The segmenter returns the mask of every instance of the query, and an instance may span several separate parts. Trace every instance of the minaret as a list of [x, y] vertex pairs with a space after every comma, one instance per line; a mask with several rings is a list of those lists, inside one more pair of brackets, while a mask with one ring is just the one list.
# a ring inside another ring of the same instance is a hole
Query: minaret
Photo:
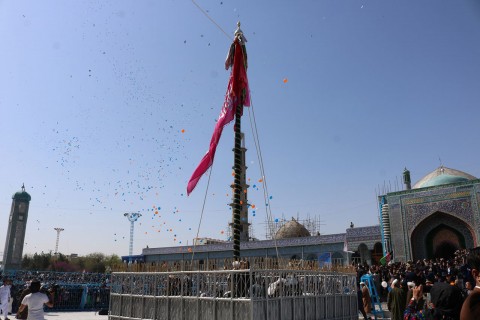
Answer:
[[[240, 170], [240, 184], [241, 188], [240, 199], [241, 208], [240, 213], [240, 242], [249, 241], [249, 228], [250, 224], [248, 221], [248, 203], [247, 190], [249, 186], [246, 182], [246, 168], [247, 170], [246, 161], [246, 156], [245, 158], [246, 151], [244, 137], [244, 133], [240, 133], [242, 142], [240, 150], [241, 155]], [[232, 228], [232, 235], [233, 233], [233, 223], [229, 223]], [[233, 195], [232, 198], [232, 203], [229, 205], [233, 207]], [[232, 190], [234, 187], [234, 183], [231, 186]]]
[[405, 167], [403, 174], [403, 181], [405, 186], [405, 190], [411, 190], [411, 184], [410, 171]]
[[22, 190], [14, 194], [12, 198], [13, 200], [9, 219], [8, 228], [3, 259], [4, 270], [13, 270], [22, 268], [21, 267], [24, 243], [29, 207], [29, 202], [31, 201], [31, 197], [25, 190], [24, 184], [22, 186]]

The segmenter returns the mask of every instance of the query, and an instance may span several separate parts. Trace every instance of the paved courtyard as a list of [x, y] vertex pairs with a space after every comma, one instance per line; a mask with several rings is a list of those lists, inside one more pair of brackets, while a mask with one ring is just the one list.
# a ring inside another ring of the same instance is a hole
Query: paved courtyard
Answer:
[[[45, 312], [45, 319], [48, 320], [107, 320], [109, 316], [105, 315], [99, 315], [95, 312], [89, 311], [86, 311], [82, 312]], [[10, 316], [10, 319], [14, 319], [14, 317]]]
[[[82, 312], [45, 312], [45, 320], [108, 320], [108, 315], [99, 315], [95, 312], [91, 311], [84, 311]], [[386, 319], [384, 320], [390, 319], [390, 314], [386, 308], [386, 303], [382, 303], [382, 308], [384, 311], [384, 317], [377, 316], [377, 319]], [[11, 319], [15, 319], [14, 314], [8, 317]], [[359, 313], [359, 319], [363, 319], [363, 318]]]

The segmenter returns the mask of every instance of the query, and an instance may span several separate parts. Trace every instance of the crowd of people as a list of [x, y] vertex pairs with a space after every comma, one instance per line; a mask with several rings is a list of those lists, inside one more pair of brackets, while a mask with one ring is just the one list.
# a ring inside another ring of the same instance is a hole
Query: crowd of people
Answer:
[[[24, 301], [32, 304], [47, 303], [51, 303], [51, 307], [57, 310], [86, 310], [90, 309], [95, 310], [108, 307], [110, 288], [109, 284], [110, 280], [109, 275], [101, 273], [71, 272], [35, 271], [28, 271], [20, 270], [0, 275], [3, 279], [4, 283], [0, 288], [0, 312], [2, 317], [7, 318], [8, 314], [15, 313], [22, 310], [22, 305], [26, 296], [31, 293], [37, 293], [32, 298]], [[50, 299], [46, 302], [44, 294]], [[29, 304], [25, 304], [25, 308]]]
[[13, 285], [24, 285], [33, 279], [36, 279], [45, 284], [51, 283], [62, 284], [97, 284], [108, 285], [110, 279], [108, 274], [102, 273], [78, 272], [66, 272], [44, 271], [38, 271], [17, 270], [8, 273], [2, 276], [9, 278], [13, 283]]
[[[420, 319], [467, 320], [480, 319], [480, 255], [466, 250], [457, 250], [453, 259], [426, 259], [415, 261], [410, 261], [403, 263], [391, 261], [384, 265], [370, 265], [363, 264], [357, 266], [357, 276], [359, 304], [359, 308], [365, 319], [368, 319], [372, 311], [372, 299], [381, 302], [386, 302], [391, 315], [391, 320], [415, 320]], [[373, 281], [365, 284], [361, 279], [366, 274], [370, 275]]]

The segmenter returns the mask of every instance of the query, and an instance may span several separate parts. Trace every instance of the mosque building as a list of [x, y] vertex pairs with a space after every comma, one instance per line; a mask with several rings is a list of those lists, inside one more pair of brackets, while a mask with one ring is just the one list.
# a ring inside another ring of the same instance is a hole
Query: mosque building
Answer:
[[380, 216], [382, 242], [385, 252], [393, 251], [395, 260], [402, 261], [441, 257], [446, 258], [453, 257], [455, 251], [464, 248], [468, 249], [477, 247], [480, 237], [480, 179], [461, 171], [441, 166], [419, 180], [415, 185], [411, 186], [410, 173], [406, 168], [403, 175], [405, 190], [398, 192], [392, 192], [378, 197]]
[[[480, 179], [461, 171], [441, 166], [422, 178], [412, 187], [409, 170], [404, 169], [404, 190], [380, 195], [378, 199], [380, 225], [357, 227], [352, 224], [344, 233], [326, 235], [312, 234], [303, 225], [293, 218], [278, 229], [272, 239], [250, 241], [241, 239], [241, 257], [261, 257], [272, 258], [278, 256], [291, 259], [314, 260], [326, 253], [330, 254], [332, 264], [345, 265], [355, 262], [365, 262], [369, 264], [378, 264], [381, 258], [388, 252], [393, 252], [394, 261], [404, 261], [439, 257], [450, 258], [457, 249], [477, 247], [480, 236]], [[192, 258], [192, 246], [144, 248], [138, 258], [145, 262], [173, 261], [188, 260]], [[208, 264], [209, 260], [231, 258], [232, 242], [206, 241], [196, 246], [194, 258]]]

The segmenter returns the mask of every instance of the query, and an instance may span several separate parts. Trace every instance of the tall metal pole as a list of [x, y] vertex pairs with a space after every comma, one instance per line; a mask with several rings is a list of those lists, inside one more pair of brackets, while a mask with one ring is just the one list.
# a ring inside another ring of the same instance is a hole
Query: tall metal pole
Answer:
[[242, 209], [243, 203], [241, 203], [241, 194], [242, 190], [241, 181], [242, 168], [241, 153], [241, 115], [243, 110], [243, 106], [240, 102], [240, 104], [236, 106], [236, 114], [234, 130], [235, 137], [234, 138], [234, 179], [233, 202], [233, 256], [235, 261], [238, 261], [240, 257], [240, 216]]
[[134, 224], [142, 215], [139, 213], [134, 213], [136, 212], [132, 213], [124, 213], [124, 215], [130, 222], [130, 232], [129, 251], [129, 263], [133, 262], [132, 261], [133, 246], [134, 232]]
[[64, 231], [64, 228], [57, 228], [59, 227], [53, 229], [57, 232], [56, 242], [55, 251], [55, 253], [53, 254], [58, 255], [58, 250], [59, 242], [60, 232]]
[[[241, 117], [243, 113], [243, 98], [238, 97], [236, 108], [234, 130], [234, 164], [233, 168], [234, 172], [233, 195], [233, 204], [232, 202], [233, 210], [233, 257], [235, 261], [240, 260], [240, 241], [241, 225], [240, 220], [242, 209], [246, 204], [241, 201], [242, 185], [241, 180], [242, 170], [242, 153], [241, 144], [242, 140], [241, 125]], [[240, 27], [240, 22], [238, 22], [236, 31], [235, 32], [235, 38], [239, 40], [236, 45], [241, 45], [243, 54], [244, 55], [242, 63], [244, 63], [246, 69], [246, 55], [245, 44], [246, 40]]]

